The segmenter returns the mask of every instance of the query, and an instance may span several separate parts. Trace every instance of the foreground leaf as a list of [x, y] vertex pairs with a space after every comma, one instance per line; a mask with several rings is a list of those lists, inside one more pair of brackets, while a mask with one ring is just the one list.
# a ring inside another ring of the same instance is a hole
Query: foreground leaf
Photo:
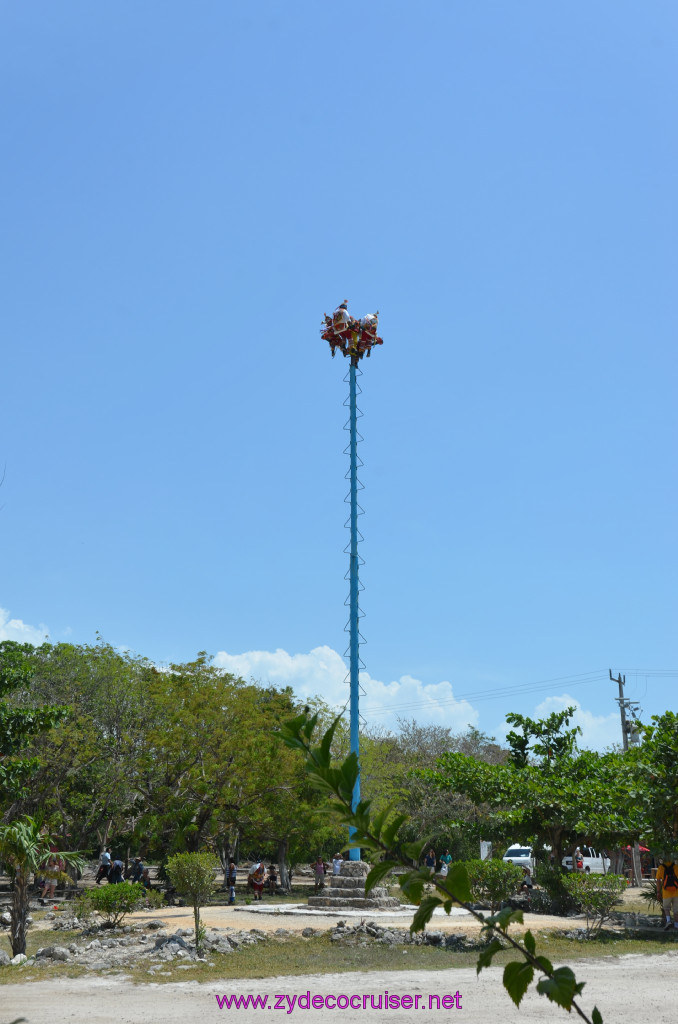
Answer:
[[503, 977], [503, 985], [516, 1006], [519, 1006], [524, 995], [533, 979], [534, 971], [532, 965], [524, 961], [513, 961], [505, 966]]

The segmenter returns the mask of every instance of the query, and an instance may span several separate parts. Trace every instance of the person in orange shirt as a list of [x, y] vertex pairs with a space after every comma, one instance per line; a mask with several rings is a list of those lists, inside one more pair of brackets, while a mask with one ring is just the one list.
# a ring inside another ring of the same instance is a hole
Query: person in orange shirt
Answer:
[[[657, 871], [656, 877], [658, 886], [661, 885], [663, 910], [666, 921], [664, 925], [665, 931], [673, 928], [678, 930], [678, 875], [674, 858], [667, 854], [663, 859]], [[673, 926], [670, 918], [673, 911]]]

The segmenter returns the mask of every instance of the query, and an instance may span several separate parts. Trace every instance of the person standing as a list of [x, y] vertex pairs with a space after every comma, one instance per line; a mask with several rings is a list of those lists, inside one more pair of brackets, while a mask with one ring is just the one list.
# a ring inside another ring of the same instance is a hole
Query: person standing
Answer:
[[[656, 873], [658, 888], [661, 883], [663, 912], [666, 919], [664, 930], [678, 929], [678, 874], [673, 856], [666, 854]], [[673, 911], [673, 926], [670, 918]]]
[[100, 885], [102, 879], [108, 877], [111, 865], [111, 852], [110, 848], [106, 848], [100, 855], [100, 861], [95, 881], [96, 885]]
[[235, 904], [235, 891], [237, 876], [237, 869], [234, 861], [230, 860], [228, 868], [227, 878], [227, 882], [229, 890], [229, 904]]
[[317, 860], [312, 866], [314, 871], [315, 883], [314, 892], [317, 893], [324, 887], [325, 879], [325, 864], [322, 857], [318, 856]]
[[124, 863], [119, 859], [112, 860], [111, 868], [108, 875], [108, 884], [118, 884], [123, 882]]
[[440, 872], [443, 877], [447, 876], [452, 858], [450, 854], [449, 849], [446, 849], [444, 854], [440, 857], [441, 863], [441, 872]]
[[335, 853], [332, 863], [333, 871], [333, 876], [339, 875], [341, 871], [341, 866], [343, 862], [343, 856], [339, 853]]
[[251, 874], [252, 884], [254, 891], [254, 900], [261, 901], [266, 873], [266, 869], [264, 864], [261, 861], [257, 866], [256, 870]]
[[435, 852], [433, 848], [431, 848], [425, 857], [425, 865], [428, 869], [432, 877], [435, 872], [437, 862], [437, 858]]

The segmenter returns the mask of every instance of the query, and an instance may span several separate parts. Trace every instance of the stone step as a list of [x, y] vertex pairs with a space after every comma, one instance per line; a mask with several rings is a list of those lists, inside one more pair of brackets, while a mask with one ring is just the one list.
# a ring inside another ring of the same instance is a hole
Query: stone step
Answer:
[[[354, 889], [337, 888], [333, 886], [325, 886], [321, 891], [321, 896], [337, 899], [365, 898], [364, 884], [362, 887]], [[386, 889], [381, 887], [375, 887], [371, 890], [368, 898], [373, 898], [378, 899], [387, 897], [388, 893]]]
[[326, 878], [326, 884], [333, 887], [351, 889], [364, 889], [365, 880], [365, 876], [350, 877], [352, 876], [345, 877], [340, 875], [328, 875]]
[[341, 898], [321, 896], [312, 896], [307, 899], [309, 907], [341, 909], [394, 909], [400, 906], [398, 901], [390, 897], [382, 898]]

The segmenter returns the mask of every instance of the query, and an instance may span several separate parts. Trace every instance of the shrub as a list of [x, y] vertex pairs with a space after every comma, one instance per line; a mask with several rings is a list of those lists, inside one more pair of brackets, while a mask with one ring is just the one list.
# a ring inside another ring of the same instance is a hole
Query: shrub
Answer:
[[491, 912], [496, 911], [503, 902], [507, 901], [516, 894], [524, 876], [521, 868], [516, 865], [496, 859], [486, 860], [476, 860], [464, 862], [468, 874], [473, 901], [489, 903]]
[[533, 889], [531, 900], [531, 908], [534, 912], [551, 914], [564, 916], [578, 909], [578, 905], [564, 884], [565, 875], [560, 866], [541, 863], [536, 864], [534, 881], [539, 888]]
[[191, 853], [182, 853], [169, 858], [166, 865], [166, 871], [171, 883], [179, 894], [189, 899], [193, 905], [195, 926], [196, 950], [201, 950], [204, 931], [201, 926], [199, 913], [201, 905], [206, 903], [213, 890], [217, 865], [215, 859], [211, 854]]
[[86, 917], [93, 912], [97, 912], [104, 918], [104, 922], [108, 927], [113, 927], [121, 923], [125, 916], [137, 909], [145, 903], [147, 895], [143, 885], [139, 883], [122, 882], [91, 890], [81, 897], [79, 903], [78, 916]]
[[578, 909], [586, 915], [586, 937], [590, 938], [598, 934], [604, 923], [611, 915], [612, 909], [621, 903], [620, 894], [627, 889], [626, 880], [623, 876], [610, 874], [602, 875], [574, 872], [564, 878], [564, 885], [574, 900]]

